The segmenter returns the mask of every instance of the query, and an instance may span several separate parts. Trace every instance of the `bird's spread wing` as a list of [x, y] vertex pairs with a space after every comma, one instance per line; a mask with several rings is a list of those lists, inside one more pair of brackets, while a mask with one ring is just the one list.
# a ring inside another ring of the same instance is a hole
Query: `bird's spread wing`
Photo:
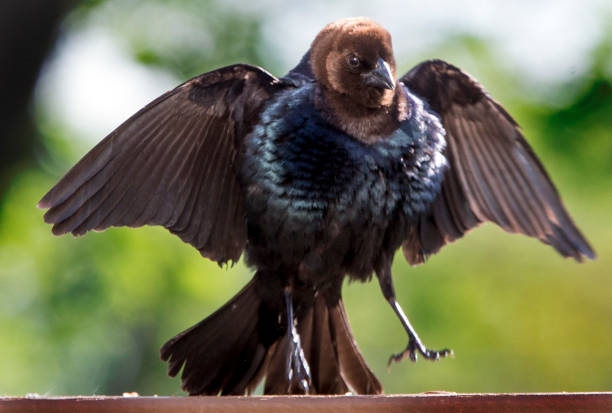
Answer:
[[244, 137], [257, 120], [262, 105], [278, 87], [278, 80], [260, 68], [246, 65], [233, 65], [198, 76], [156, 99], [112, 132], [77, 163], [39, 202], [39, 207], [46, 208], [45, 221], [54, 225], [53, 233], [57, 235], [70, 232], [79, 236], [90, 230], [103, 230], [111, 226], [125, 226], [162, 225], [198, 249], [203, 255], [221, 263], [239, 258], [246, 242], [245, 210], [243, 196], [238, 180], [238, 162]]
[[403, 246], [406, 258], [413, 264], [421, 263], [429, 255], [436, 252], [444, 245], [458, 238], [481, 222], [492, 221], [507, 231], [532, 236], [553, 247], [562, 255], [582, 261], [583, 257], [594, 258], [594, 252], [574, 224], [565, 209], [554, 186], [543, 167], [522, 135], [518, 125], [504, 109], [486, 93], [479, 83], [461, 70], [443, 61], [436, 60], [421, 63], [400, 79], [412, 92], [423, 98], [440, 117], [447, 134], [446, 156], [449, 162], [440, 193], [429, 213], [421, 217]]

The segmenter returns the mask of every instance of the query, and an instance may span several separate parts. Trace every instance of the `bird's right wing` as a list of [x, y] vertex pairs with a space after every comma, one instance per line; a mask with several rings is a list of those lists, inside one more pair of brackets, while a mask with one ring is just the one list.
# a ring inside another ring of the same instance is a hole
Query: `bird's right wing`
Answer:
[[103, 230], [111, 226], [126, 226], [161, 225], [198, 249], [202, 255], [220, 262], [239, 259], [246, 242], [246, 226], [243, 193], [238, 180], [238, 158], [243, 146], [243, 139], [257, 121], [263, 104], [279, 87], [278, 80], [260, 68], [247, 65], [233, 65], [198, 76], [156, 99], [113, 131], [79, 161], [38, 203], [40, 208], [49, 208], [44, 217], [46, 222], [53, 224], [53, 233], [81, 235], [90, 230]]
[[445, 154], [449, 163], [442, 185], [442, 189], [430, 212], [422, 217], [414, 227], [409, 239], [404, 242], [404, 253], [409, 262], [416, 264], [423, 262], [427, 256], [436, 252], [444, 245], [461, 237], [468, 231], [482, 222], [492, 221], [508, 232], [519, 233], [534, 237], [555, 248], [561, 255], [582, 261], [583, 257], [594, 258], [595, 254], [566, 211], [554, 186], [543, 167], [522, 135], [518, 125], [504, 109], [490, 97], [478, 82], [461, 70], [443, 61], [433, 60], [418, 65], [400, 79], [409, 90], [425, 100], [440, 117], [446, 132], [447, 147]]

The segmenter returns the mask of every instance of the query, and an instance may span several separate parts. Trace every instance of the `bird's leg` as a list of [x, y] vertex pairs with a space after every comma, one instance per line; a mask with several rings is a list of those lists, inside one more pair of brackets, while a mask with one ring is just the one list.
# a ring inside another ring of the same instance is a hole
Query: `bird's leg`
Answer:
[[311, 386], [311, 379], [309, 366], [304, 354], [301, 344], [299, 335], [295, 327], [292, 296], [290, 287], [284, 288], [284, 296], [286, 309], [287, 329], [287, 341], [286, 370], [288, 382], [291, 389], [290, 393], [300, 392], [304, 394], [309, 394]]
[[398, 362], [408, 355], [412, 361], [417, 361], [417, 351], [426, 359], [435, 361], [452, 354], [452, 350], [448, 349], [438, 350], [438, 351], [427, 349], [421, 341], [418, 335], [400, 306], [396, 300], [391, 271], [390, 263], [385, 265], [381, 271], [377, 271], [377, 274], [382, 292], [384, 296], [387, 300], [400, 320], [407, 334], [409, 339], [407, 347], [400, 353], [391, 355], [388, 364], [389, 366], [393, 361]]

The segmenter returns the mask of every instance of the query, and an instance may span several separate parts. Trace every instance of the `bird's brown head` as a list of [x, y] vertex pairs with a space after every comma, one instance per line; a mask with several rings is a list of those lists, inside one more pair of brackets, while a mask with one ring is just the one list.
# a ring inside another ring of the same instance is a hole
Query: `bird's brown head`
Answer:
[[329, 24], [318, 34], [311, 46], [311, 61], [312, 69], [316, 79], [323, 87], [340, 95], [348, 97], [354, 102], [369, 108], [376, 108], [392, 104], [396, 84], [395, 73], [395, 62], [392, 49], [391, 36], [385, 29], [370, 19], [359, 17], [339, 20]]

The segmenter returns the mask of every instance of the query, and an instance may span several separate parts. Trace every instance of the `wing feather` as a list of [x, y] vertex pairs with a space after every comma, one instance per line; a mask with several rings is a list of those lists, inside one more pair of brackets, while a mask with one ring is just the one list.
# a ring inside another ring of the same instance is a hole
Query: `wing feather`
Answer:
[[424, 99], [432, 110], [438, 114], [446, 131], [447, 147], [445, 154], [449, 163], [442, 185], [442, 189], [429, 212], [423, 215], [413, 227], [403, 245], [405, 256], [413, 264], [422, 263], [427, 256], [436, 252], [446, 244], [459, 238], [472, 228], [483, 222], [492, 221], [509, 232], [532, 236], [553, 247], [562, 255], [581, 262], [585, 257], [593, 259], [595, 254], [566, 211], [556, 189], [542, 165], [522, 135], [518, 125], [502, 107], [489, 96], [478, 82], [459, 69], [443, 61], [435, 60], [421, 63], [400, 79], [409, 90]]
[[276, 78], [259, 68], [246, 65], [234, 65], [198, 76], [156, 99], [117, 128], [80, 160], [39, 202], [39, 207], [47, 209], [44, 221], [53, 224], [53, 234], [72, 233], [79, 236], [90, 230], [103, 230], [112, 226], [162, 225], [198, 249], [205, 256], [219, 262], [238, 259], [246, 242], [246, 229], [243, 193], [238, 178], [240, 157], [245, 137], [257, 121], [264, 104], [282, 85]]

